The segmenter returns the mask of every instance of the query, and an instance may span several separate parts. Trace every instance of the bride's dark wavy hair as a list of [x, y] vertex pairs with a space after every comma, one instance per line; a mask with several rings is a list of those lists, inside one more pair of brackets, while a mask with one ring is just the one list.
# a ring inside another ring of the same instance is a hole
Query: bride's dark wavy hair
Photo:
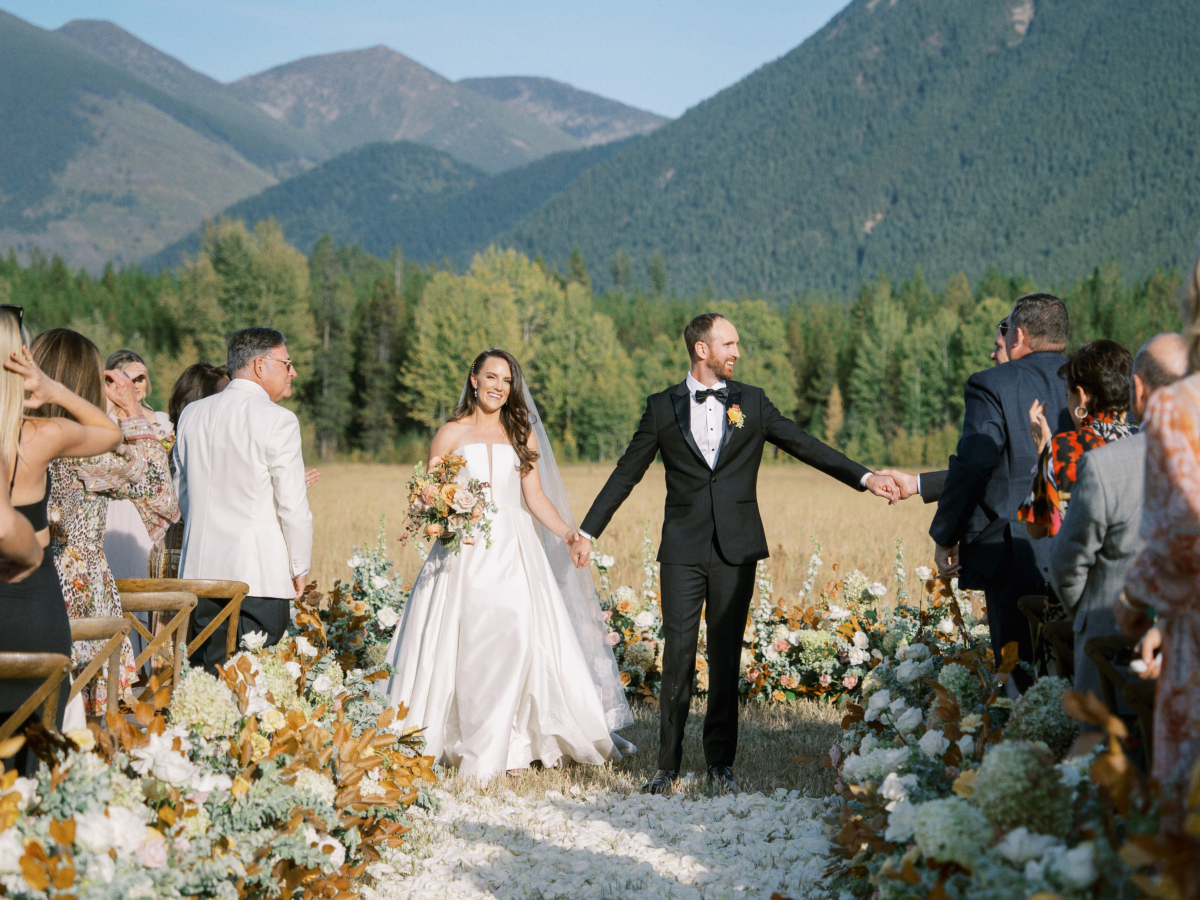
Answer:
[[509, 397], [500, 411], [500, 421], [519, 459], [521, 476], [526, 476], [532, 469], [540, 454], [528, 447], [529, 438], [532, 428], [532, 417], [524, 399], [524, 382], [521, 367], [515, 358], [505, 350], [493, 348], [480, 353], [470, 367], [461, 400], [454, 412], [453, 419], [458, 421], [473, 415], [477, 408], [476, 390], [471, 382], [471, 376], [478, 376], [482, 366], [489, 358], [502, 358], [509, 366], [512, 378]]

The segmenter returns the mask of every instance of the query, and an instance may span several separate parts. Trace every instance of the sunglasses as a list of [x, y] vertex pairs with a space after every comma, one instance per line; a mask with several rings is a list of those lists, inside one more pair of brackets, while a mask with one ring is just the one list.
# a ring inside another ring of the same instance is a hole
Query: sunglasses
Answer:
[[1006, 336], [1010, 328], [1010, 324], [1007, 318], [999, 322], [998, 329], [1000, 336]]
[[0, 304], [0, 310], [10, 310], [14, 312], [18, 319], [18, 323], [19, 327], [23, 326], [23, 319], [24, 311], [23, 306], [14, 304]]

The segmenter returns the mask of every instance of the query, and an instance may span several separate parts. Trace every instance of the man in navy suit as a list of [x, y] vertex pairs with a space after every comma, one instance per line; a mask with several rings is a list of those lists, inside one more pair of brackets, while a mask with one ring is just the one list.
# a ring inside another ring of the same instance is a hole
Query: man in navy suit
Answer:
[[985, 591], [992, 644], [997, 660], [1004, 645], [1015, 640], [1022, 660], [1033, 661], [1029, 628], [1016, 605], [1023, 595], [1049, 593], [1050, 541], [1033, 541], [1017, 517], [1018, 508], [1029, 493], [1038, 453], [1030, 432], [1029, 409], [1035, 400], [1046, 403], [1045, 415], [1056, 433], [1074, 428], [1067, 408], [1066, 386], [1059, 373], [1068, 339], [1069, 321], [1067, 309], [1059, 298], [1046, 294], [1032, 294], [1018, 299], [1002, 327], [1008, 363], [972, 374], [966, 385], [963, 432], [941, 488], [938, 508], [929, 532], [936, 545], [935, 560], [942, 575], [958, 575], [960, 587]]

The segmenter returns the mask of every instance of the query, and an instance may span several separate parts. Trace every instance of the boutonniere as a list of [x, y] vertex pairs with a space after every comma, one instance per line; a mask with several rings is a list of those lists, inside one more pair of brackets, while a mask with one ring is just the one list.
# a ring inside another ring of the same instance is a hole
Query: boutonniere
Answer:
[[745, 423], [745, 416], [742, 412], [739, 405], [735, 404], [728, 408], [727, 413], [728, 422], [733, 427], [739, 429], [743, 428]]

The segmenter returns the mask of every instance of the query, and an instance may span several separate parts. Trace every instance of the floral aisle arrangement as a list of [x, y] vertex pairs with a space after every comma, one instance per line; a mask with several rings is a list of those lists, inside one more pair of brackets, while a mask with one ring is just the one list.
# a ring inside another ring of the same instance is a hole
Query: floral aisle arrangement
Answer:
[[420, 737], [400, 728], [372, 676], [358, 670], [344, 671], [330, 652], [310, 594], [296, 612], [299, 634], [267, 649], [261, 636], [247, 635], [247, 648], [230, 659], [218, 678], [194, 668], [186, 671], [172, 696], [164, 689], [132, 709], [132, 719], [110, 714], [106, 730], [75, 731], [63, 737], [33, 729], [30, 745], [43, 761], [37, 780], [7, 774], [0, 783], [0, 894], [24, 898], [302, 898], [347, 897], [358, 879], [390, 873], [380, 853], [401, 844], [407, 830], [405, 809], [429, 798], [421, 783], [433, 783], [432, 758], [421, 755]]
[[349, 668], [358, 667], [373, 671], [384, 668], [385, 651], [391, 640], [410, 593], [399, 574], [393, 572], [393, 563], [388, 554], [383, 518], [374, 548], [353, 547], [353, 556], [346, 562], [352, 572], [349, 582], [335, 581], [331, 596], [337, 596], [337, 602], [330, 602], [323, 616], [330, 645]]
[[444, 457], [433, 457], [427, 470], [419, 462], [414, 468], [414, 475], [408, 480], [409, 502], [406, 530], [400, 541], [404, 541], [419, 533], [429, 540], [436, 540], [451, 552], [458, 553], [463, 545], [474, 544], [479, 533], [484, 536], [487, 546], [491, 546], [491, 521], [489, 517], [497, 512], [497, 507], [488, 498], [489, 484], [469, 477], [466, 471], [466, 460], [459, 455], [451, 454]]
[[[822, 564], [820, 545], [815, 541], [804, 584], [796, 602], [789, 603], [777, 594], [765, 563], [759, 563], [756, 582], [757, 598], [746, 624], [741, 662], [742, 692], [760, 702], [790, 702], [803, 697], [833, 700], [860, 695], [861, 683], [876, 662], [905, 648], [917, 635], [945, 651], [988, 646], [988, 634], [979, 597], [960, 590], [956, 582], [942, 583], [925, 566], [916, 570], [923, 583], [923, 595], [915, 605], [908, 597], [902, 548], [897, 541], [894, 569], [896, 603], [887, 604], [888, 586], [870, 582], [858, 569], [839, 579], [837, 565], [832, 566], [834, 575], [821, 590], [813, 594]], [[602, 612], [609, 626], [608, 638], [616, 656], [629, 697], [658, 697], [663, 647], [661, 611], [654, 547], [647, 532], [643, 540], [642, 566], [644, 577], [640, 592], [629, 586], [612, 587], [609, 573], [614, 559], [594, 551], [592, 561], [597, 569]], [[705, 627], [702, 619], [693, 692], [701, 694], [708, 691]]]
[[[990, 653], [960, 648], [947, 651], [939, 641], [929, 640], [875, 660], [862, 685], [860, 702], [850, 704], [843, 722], [843, 740], [829, 751], [844, 804], [835, 843], [839, 859], [827, 876], [852, 897], [877, 899], [934, 898], [971, 900], [1119, 898], [1137, 896], [1126, 861], [1150, 859], [1133, 834], [1152, 825], [1153, 806], [1144, 803], [1135, 817], [1130, 783], [1134, 767], [1119, 745], [1125, 727], [1095, 699], [1073, 694], [1064, 678], [1042, 677], [1013, 704], [1003, 688], [1017, 661], [1015, 643], [1004, 648], [1002, 666], [994, 668]], [[1077, 719], [1091, 722], [1099, 728], [1079, 738]]]

